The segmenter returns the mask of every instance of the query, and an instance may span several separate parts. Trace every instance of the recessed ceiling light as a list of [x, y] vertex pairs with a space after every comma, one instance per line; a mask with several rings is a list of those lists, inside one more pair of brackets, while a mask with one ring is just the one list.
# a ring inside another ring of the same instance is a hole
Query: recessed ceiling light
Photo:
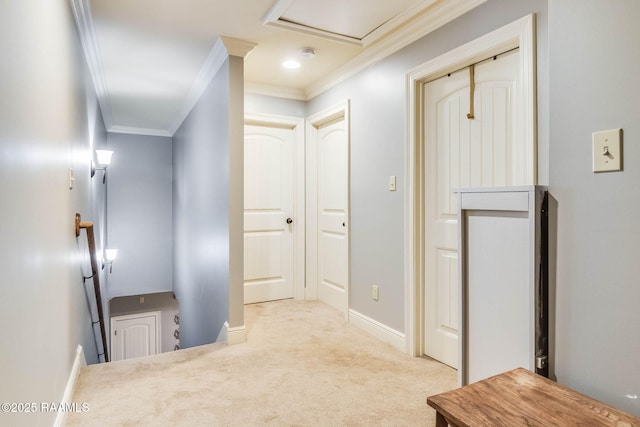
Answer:
[[295, 69], [299, 68], [301, 64], [297, 61], [293, 60], [287, 60], [281, 65], [284, 67], [288, 69]]

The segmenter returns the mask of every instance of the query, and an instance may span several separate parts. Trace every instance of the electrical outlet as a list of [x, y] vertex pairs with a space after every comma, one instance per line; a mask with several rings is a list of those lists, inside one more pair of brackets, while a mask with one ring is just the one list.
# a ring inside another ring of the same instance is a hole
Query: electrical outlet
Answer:
[[373, 285], [372, 290], [372, 294], [373, 300], [378, 301], [379, 299], [379, 288], [377, 285]]

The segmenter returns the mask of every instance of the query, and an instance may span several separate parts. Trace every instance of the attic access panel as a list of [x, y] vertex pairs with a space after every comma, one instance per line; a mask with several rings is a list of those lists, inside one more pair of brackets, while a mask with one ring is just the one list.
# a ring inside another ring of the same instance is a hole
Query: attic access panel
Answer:
[[382, 37], [395, 28], [433, 4], [436, 0], [351, 0], [347, 2], [343, 0], [324, 0], [320, 3], [316, 0], [277, 0], [263, 20], [264, 24], [315, 35], [337, 41], [360, 46], [365, 46]]

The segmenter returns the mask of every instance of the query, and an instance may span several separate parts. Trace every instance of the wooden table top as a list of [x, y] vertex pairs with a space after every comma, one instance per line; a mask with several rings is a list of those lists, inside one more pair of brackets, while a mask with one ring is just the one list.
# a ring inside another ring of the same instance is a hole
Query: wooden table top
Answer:
[[428, 397], [427, 403], [453, 425], [462, 427], [495, 426], [515, 427], [520, 426], [538, 426], [542, 427], [559, 426], [640, 426], [640, 419], [554, 382], [548, 379], [522, 368], [514, 370], [444, 393]]

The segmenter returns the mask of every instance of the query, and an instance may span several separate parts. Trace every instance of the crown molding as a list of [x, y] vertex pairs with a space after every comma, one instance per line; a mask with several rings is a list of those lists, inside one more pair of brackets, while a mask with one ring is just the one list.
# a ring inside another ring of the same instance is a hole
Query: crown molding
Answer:
[[257, 44], [254, 43], [230, 37], [220, 36], [217, 40], [207, 57], [203, 66], [199, 72], [185, 100], [180, 114], [171, 126], [167, 132], [172, 136], [176, 132], [198, 101], [229, 56], [235, 56], [244, 58]]
[[168, 131], [171, 137], [176, 132], [196, 104], [215, 76], [228, 58], [227, 50], [223, 42], [220, 37], [214, 45], [207, 57], [203, 66], [200, 70], [186, 98], [180, 113], [178, 117], [170, 127]]
[[[297, 89], [247, 82], [245, 84], [245, 93], [308, 101], [374, 64], [485, 2], [487, 0], [443, 0], [425, 8], [425, 4], [431, 4], [434, 0], [426, 0], [414, 9], [419, 14], [407, 24], [399, 27], [387, 36], [373, 42], [359, 55], [325, 77], [301, 90]], [[169, 129], [149, 129], [114, 125], [107, 84], [100, 59], [100, 52], [90, 7], [89, 0], [70, 0], [81, 43], [97, 96], [106, 130], [110, 132], [162, 136], [173, 136], [195, 105], [212, 80], [229, 56], [246, 57], [257, 44], [248, 41], [229, 37], [220, 37], [215, 43], [188, 94], [180, 114]], [[399, 22], [405, 17], [399, 17], [392, 22]], [[378, 30], [368, 36], [374, 36]]]
[[216, 42], [194, 82], [181, 110], [180, 114], [169, 129], [154, 129], [114, 125], [108, 89], [100, 57], [100, 51], [90, 7], [89, 0], [70, 0], [71, 6], [78, 30], [80, 40], [97, 96], [106, 130], [113, 133], [127, 133], [139, 135], [164, 136], [172, 136], [176, 131], [193, 108], [216, 74], [229, 56], [236, 56], [245, 57], [257, 44], [229, 37], [220, 37]]
[[438, 0], [424, 0], [413, 7], [403, 11], [368, 34], [362, 39], [362, 45], [366, 47], [383, 38], [392, 32], [396, 27], [400, 27], [410, 21], [415, 16], [417, 16], [423, 13], [428, 9], [432, 7]]
[[180, 114], [171, 126], [168, 131], [171, 137], [175, 133], [192, 110], [200, 98], [229, 56], [235, 56], [244, 58], [257, 44], [247, 41], [230, 37], [220, 36], [217, 40], [210, 52], [204, 64], [194, 82], [184, 103]]
[[409, 24], [400, 28], [379, 42], [372, 45], [363, 52], [330, 74], [305, 88], [306, 99], [310, 100], [372, 65], [441, 27], [488, 0], [447, 0], [424, 11]]
[[247, 94], [263, 95], [267, 96], [283, 98], [295, 100], [306, 101], [308, 100], [304, 91], [299, 89], [279, 86], [255, 83], [249, 82], [245, 82], [244, 89]]
[[167, 137], [171, 137], [174, 135], [168, 130], [145, 128], [126, 126], [115, 125], [106, 130], [109, 133], [118, 133], [138, 135], [153, 136]]
[[[488, 0], [447, 0], [434, 4], [434, 0], [427, 0], [401, 16], [394, 18], [393, 22], [407, 21], [412, 14], [416, 14], [415, 19], [401, 27], [387, 37], [375, 43], [380, 37], [371, 33], [375, 40], [365, 38], [365, 44], [370, 44], [363, 52], [330, 74], [301, 90], [275, 86], [257, 84], [249, 82], [245, 84], [245, 92], [255, 94], [307, 101], [330, 89], [368, 67], [378, 62], [448, 23], [467, 12], [487, 1]], [[266, 23], [280, 12], [276, 7], [278, 4], [287, 5], [286, 1], [276, 4], [262, 21]]]
[[89, 0], [70, 0], [71, 6], [85, 58], [89, 69], [97, 96], [106, 130], [112, 128], [112, 113], [107, 84], [104, 75], [102, 64], [100, 58], [100, 52], [90, 7]]

